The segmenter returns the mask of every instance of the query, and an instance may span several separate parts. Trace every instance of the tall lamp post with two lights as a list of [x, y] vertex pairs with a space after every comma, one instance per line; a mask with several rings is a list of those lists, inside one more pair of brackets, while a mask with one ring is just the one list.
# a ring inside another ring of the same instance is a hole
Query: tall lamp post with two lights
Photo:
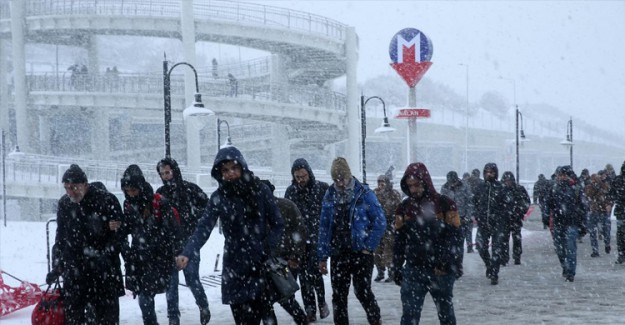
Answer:
[[[225, 120], [217, 118], [217, 152], [220, 149], [233, 146], [232, 142], [231, 141], [230, 130], [229, 123]], [[220, 128], [222, 123], [225, 123], [227, 128], [227, 135], [226, 142], [222, 145], [220, 145], [221, 141], [221, 132]]]
[[567, 130], [566, 139], [562, 141], [561, 142], [561, 146], [562, 145], [569, 148], [570, 162], [571, 169], [573, 169], [573, 144], [574, 146], [573, 137], [573, 125], [572, 118], [571, 116], [567, 124]]
[[366, 185], [366, 142], [365, 144], [366, 136], [366, 112], [365, 107], [369, 100], [373, 99], [377, 99], [382, 103], [384, 116], [383, 121], [381, 126], [375, 129], [374, 133], [383, 133], [394, 132], [396, 129], [391, 127], [387, 117], [385, 103], [382, 98], [376, 96], [372, 96], [367, 98], [363, 95], [361, 95], [361, 130], [362, 144], [361, 148], [362, 152], [362, 172], [363, 174], [362, 183]]
[[197, 71], [192, 65], [186, 62], [181, 62], [174, 64], [170, 69], [168, 66], [168, 62], [165, 57], [163, 64], [164, 105], [165, 151], [165, 158], [171, 158], [170, 126], [172, 120], [171, 115], [171, 88], [170, 79], [171, 73], [178, 65], [185, 65], [191, 68], [194, 73], [195, 79], [195, 87], [196, 91], [194, 97], [194, 101], [192, 105], [186, 108], [183, 112], [183, 119], [185, 120], [192, 116], [207, 116], [214, 115], [214, 112], [203, 105], [199, 91], [199, 85]]

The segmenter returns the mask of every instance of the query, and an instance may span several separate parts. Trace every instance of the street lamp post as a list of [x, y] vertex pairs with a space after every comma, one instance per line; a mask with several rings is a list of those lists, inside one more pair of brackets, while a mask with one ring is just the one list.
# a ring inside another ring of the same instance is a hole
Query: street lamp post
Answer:
[[[525, 139], [525, 136], [523, 128], [523, 116], [521, 112], [519, 110], [517, 105], [515, 110], [516, 122], [515, 136], [516, 150], [516, 173], [517, 181], [520, 185], [521, 178], [519, 173], [520, 167], [519, 142], [519, 136], [521, 139]], [[520, 130], [519, 127], [519, 123], [520, 125]]]
[[469, 121], [469, 65], [465, 63], [460, 63], [461, 66], [465, 66], [466, 71], [466, 109], [465, 132], [465, 157], [464, 161], [465, 167], [465, 171], [469, 172], [468, 165], [468, 141], [469, 135], [468, 137]]
[[192, 65], [186, 62], [180, 62], [175, 64], [170, 68], [168, 68], [168, 62], [165, 57], [163, 64], [164, 106], [164, 120], [165, 154], [166, 158], [171, 158], [170, 128], [171, 120], [171, 90], [170, 79], [171, 73], [178, 65], [185, 65], [191, 68], [194, 73], [195, 79], [195, 86], [196, 90], [194, 98], [194, 103], [183, 111], [183, 118], [185, 119], [191, 116], [203, 116], [214, 115], [214, 112], [204, 107], [201, 99], [201, 95], [199, 92], [199, 85], [197, 71]]
[[573, 144], [574, 146], [573, 137], [573, 125], [572, 118], [571, 116], [567, 124], [567, 130], [566, 139], [562, 141], [561, 142], [562, 145], [569, 148], [570, 160], [570, 165], [572, 170], [573, 168]]
[[361, 148], [362, 152], [362, 172], [363, 174], [362, 183], [366, 185], [366, 153], [365, 149], [366, 131], [366, 112], [365, 108], [368, 101], [372, 99], [377, 99], [382, 103], [384, 116], [382, 124], [380, 127], [376, 128], [375, 133], [383, 133], [392, 132], [396, 130], [390, 126], [386, 112], [385, 103], [382, 98], [376, 96], [372, 96], [367, 98], [363, 95], [361, 95], [361, 132], [362, 144]]
[[[220, 119], [218, 117], [217, 122], [217, 152], [220, 149], [228, 147], [233, 146], [231, 140], [229, 124], [226, 120]], [[227, 137], [226, 142], [222, 145], [220, 145], [221, 141], [221, 133], [220, 128], [222, 123], [225, 123], [227, 128]]]

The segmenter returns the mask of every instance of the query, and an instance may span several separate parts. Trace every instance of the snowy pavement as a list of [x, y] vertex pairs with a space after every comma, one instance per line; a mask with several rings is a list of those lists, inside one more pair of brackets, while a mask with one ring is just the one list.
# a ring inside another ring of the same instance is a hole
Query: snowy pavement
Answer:
[[[565, 282], [548, 231], [543, 229], [536, 212], [526, 222], [523, 231], [523, 252], [521, 265], [510, 265], [502, 268], [499, 277], [499, 285], [493, 286], [485, 276], [485, 269], [477, 253], [465, 254], [464, 276], [456, 282], [454, 302], [458, 324], [624, 324], [625, 306], [621, 301], [625, 295], [625, 266], [615, 265], [615, 221], [612, 226], [612, 254], [604, 255], [604, 246], [600, 244], [601, 257], [592, 258], [588, 235], [578, 247], [578, 263], [577, 274], [573, 283]], [[0, 226], [0, 268], [29, 282], [43, 283], [47, 269], [46, 262], [45, 223], [35, 222], [9, 222], [7, 227]], [[394, 284], [374, 282], [372, 286], [381, 309], [384, 324], [398, 324], [401, 316], [401, 304], [398, 287]], [[220, 303], [220, 287], [206, 287], [212, 314], [211, 324], [233, 324], [229, 307]], [[214, 276], [215, 254], [220, 254], [223, 246], [223, 239], [216, 231], [202, 251], [201, 274]], [[141, 324], [141, 314], [136, 300], [128, 295], [120, 299], [121, 310], [120, 314], [121, 324]], [[180, 287], [181, 299], [182, 324], [199, 324], [198, 310], [188, 289]], [[33, 307], [29, 307], [0, 318], [1, 325], [30, 324], [30, 316]], [[349, 313], [352, 324], [367, 324], [364, 312], [352, 292], [349, 299]], [[422, 324], [438, 324], [434, 305], [428, 295], [422, 316]], [[158, 295], [156, 301], [158, 318], [161, 324], [167, 324], [165, 295]], [[289, 316], [279, 305], [275, 306], [280, 324], [294, 324]], [[326, 275], [326, 300], [331, 304], [331, 291], [328, 278]], [[4, 279], [10, 286], [18, 286], [17, 282], [4, 275]], [[332, 317], [322, 320], [317, 320], [316, 324], [332, 324]]]

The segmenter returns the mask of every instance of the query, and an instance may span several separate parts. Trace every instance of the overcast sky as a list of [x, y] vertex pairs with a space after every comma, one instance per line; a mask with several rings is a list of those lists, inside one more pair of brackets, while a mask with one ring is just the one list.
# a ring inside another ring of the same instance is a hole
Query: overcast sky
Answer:
[[471, 102], [477, 101], [485, 91], [496, 90], [508, 97], [510, 103], [514, 102], [514, 84], [516, 84], [516, 99], [522, 111], [524, 103], [548, 103], [578, 118], [586, 116], [594, 124], [615, 129], [625, 121], [625, 44], [621, 41], [625, 32], [625, 2], [615, 1], [340, 1], [251, 1], [257, 3], [299, 10], [324, 16], [355, 27], [360, 41], [359, 82], [380, 74], [396, 74], [389, 65], [388, 46], [393, 35], [404, 27], [418, 28], [432, 40], [434, 51], [432, 59], [433, 65], [424, 77], [450, 86], [463, 96], [466, 92], [466, 69], [461, 63], [469, 65], [469, 94]]

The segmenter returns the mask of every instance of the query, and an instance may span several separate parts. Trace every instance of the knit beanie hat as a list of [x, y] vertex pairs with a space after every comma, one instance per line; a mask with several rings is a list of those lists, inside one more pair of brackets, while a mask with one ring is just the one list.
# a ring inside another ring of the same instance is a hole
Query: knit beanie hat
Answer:
[[341, 157], [338, 157], [333, 160], [331, 167], [331, 176], [333, 180], [341, 178], [348, 180], [352, 178], [352, 176], [350, 168], [345, 158]]
[[84, 183], [88, 183], [87, 177], [83, 170], [76, 164], [72, 164], [69, 168], [63, 175], [62, 179], [62, 183], [72, 183], [77, 184]]

